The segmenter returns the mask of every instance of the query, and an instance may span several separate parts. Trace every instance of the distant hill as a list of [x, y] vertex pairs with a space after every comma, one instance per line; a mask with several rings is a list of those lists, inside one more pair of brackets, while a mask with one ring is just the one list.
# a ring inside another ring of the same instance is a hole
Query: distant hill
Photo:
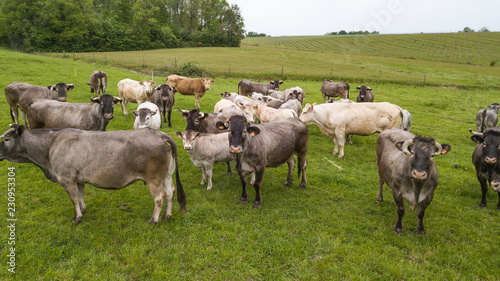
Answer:
[[262, 46], [311, 51], [329, 51], [342, 54], [377, 56], [383, 56], [451, 62], [468, 62], [472, 63], [479, 62], [493, 62], [500, 61], [500, 32], [459, 32], [454, 33], [410, 34], [369, 35], [321, 36], [294, 36], [272, 37], [260, 37], [246, 38], [242, 41], [242, 45]]

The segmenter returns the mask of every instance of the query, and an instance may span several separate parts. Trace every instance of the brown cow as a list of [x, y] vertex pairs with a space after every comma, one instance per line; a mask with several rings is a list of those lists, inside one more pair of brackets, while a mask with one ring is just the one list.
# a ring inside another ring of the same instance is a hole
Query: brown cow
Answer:
[[175, 74], [170, 74], [166, 80], [166, 84], [174, 88], [175, 91], [180, 93], [183, 95], [195, 95], [195, 106], [200, 108], [200, 101], [199, 103], [200, 98], [204, 96], [206, 92], [210, 89], [210, 83], [215, 81], [209, 77], [203, 78], [190, 78], [179, 76]]

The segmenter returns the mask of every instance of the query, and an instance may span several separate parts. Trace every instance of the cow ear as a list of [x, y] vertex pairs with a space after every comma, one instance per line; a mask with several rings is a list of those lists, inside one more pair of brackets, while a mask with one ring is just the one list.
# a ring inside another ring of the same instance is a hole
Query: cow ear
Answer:
[[404, 141], [400, 141], [400, 142], [395, 143], [396, 148], [401, 151], [402, 151], [402, 148]]
[[151, 83], [151, 85], [155, 85], [155, 81], [150, 81]]
[[274, 81], [270, 81], [269, 85], [270, 83], [270, 85], [274, 85]]
[[219, 120], [216, 124], [216, 127], [220, 130], [228, 129], [228, 127], [224, 122], [220, 121]]
[[67, 90], [68, 91], [74, 89], [74, 84], [66, 84]]
[[197, 139], [201, 136], [201, 132], [200, 134], [199, 132], [195, 134], [195, 138]]
[[279, 81], [279, 84], [282, 85], [283, 83], [283, 81]]
[[90, 98], [91, 101], [95, 103], [100, 103], [100, 98], [96, 97], [92, 97], [94, 98]]
[[247, 132], [252, 136], [256, 136], [256, 135], [260, 134], [260, 129], [257, 127], [252, 126], [247, 128]]
[[120, 104], [122, 100], [123, 99], [119, 98], [115, 97], [113, 100], [114, 104]]
[[180, 132], [176, 132], [176, 135], [178, 138], [182, 138], [182, 133]]
[[478, 144], [479, 144], [484, 142], [484, 139], [483, 138], [479, 136], [473, 135], [472, 137], [471, 135], [471, 140]]
[[132, 111], [132, 114], [137, 117], [139, 114], [137, 110]]
[[156, 114], [157, 112], [157, 110], [153, 110], [155, 111], [151, 111], [151, 114], [152, 116]]
[[355, 89], [359, 90], [360, 88], [360, 86], [356, 86], [358, 87]]
[[54, 91], [54, 90], [56, 86], [57, 85], [50, 85], [52, 86], [48, 86], [47, 88], [52, 91]]
[[442, 155], [446, 154], [451, 150], [451, 146], [447, 144], [441, 144], [442, 149], [441, 154]]

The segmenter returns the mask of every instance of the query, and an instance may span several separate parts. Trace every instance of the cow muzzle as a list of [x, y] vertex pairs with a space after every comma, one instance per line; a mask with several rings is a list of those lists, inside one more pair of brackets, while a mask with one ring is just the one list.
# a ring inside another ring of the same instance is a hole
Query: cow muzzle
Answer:
[[66, 102], [67, 98], [65, 97], [58, 97], [58, 101], [62, 102]]
[[162, 97], [162, 98], [163, 101], [167, 101], [168, 99], [168, 97]]
[[185, 145], [184, 148], [184, 150], [188, 151], [192, 150], [192, 146], [188, 145]]
[[493, 165], [497, 163], [497, 159], [493, 157], [485, 157], [485, 163], [489, 165]]
[[426, 171], [422, 171], [422, 172], [416, 170], [412, 170], [411, 177], [412, 179], [421, 180], [427, 180], [427, 173]]
[[496, 192], [500, 193], [500, 181], [495, 180], [491, 182], [490, 185], [493, 189]]
[[240, 146], [235, 146], [231, 145], [230, 150], [231, 153], [234, 154], [238, 154], [242, 152], [242, 147]]
[[104, 118], [108, 120], [110, 120], [114, 118], [113, 114], [104, 114]]

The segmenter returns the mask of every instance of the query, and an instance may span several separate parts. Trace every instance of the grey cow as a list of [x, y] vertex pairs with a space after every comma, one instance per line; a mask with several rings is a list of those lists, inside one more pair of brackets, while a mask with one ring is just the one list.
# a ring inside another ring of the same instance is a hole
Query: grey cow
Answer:
[[157, 105], [159, 109], [163, 116], [163, 122], [167, 124], [167, 120], [165, 116], [168, 112], [168, 125], [171, 129], [171, 116], [172, 108], [175, 103], [174, 89], [170, 86], [166, 84], [161, 84], [155, 87], [154, 87], [151, 98], [151, 102]]
[[379, 177], [379, 193], [377, 197], [377, 203], [383, 202], [383, 186], [385, 182], [392, 190], [393, 198], [397, 209], [398, 219], [394, 229], [395, 234], [402, 234], [402, 219], [405, 212], [404, 201], [405, 199], [412, 209], [417, 208], [417, 215], [418, 219], [416, 228], [417, 234], [425, 234], [423, 223], [424, 214], [427, 207], [431, 202], [433, 198], [434, 192], [438, 184], [438, 171], [432, 156], [444, 155], [451, 149], [450, 145], [437, 143], [434, 138], [418, 136], [398, 128], [395, 128], [381, 132], [377, 139], [376, 152], [377, 162]]
[[305, 188], [307, 184], [306, 170], [307, 162], [306, 158], [308, 150], [308, 130], [305, 124], [297, 118], [280, 119], [265, 124], [253, 125], [249, 124], [245, 118], [241, 116], [233, 116], [225, 122], [217, 122], [218, 129], [229, 129], [227, 148], [234, 155], [235, 163], [242, 185], [242, 195], [239, 203], [242, 204], [246, 203], [248, 198], [247, 187], [247, 178], [249, 174], [255, 172], [255, 179], [254, 186], [256, 193], [254, 207], [259, 207], [262, 203], [260, 192], [261, 185], [266, 167], [278, 167], [285, 163], [288, 163], [288, 173], [285, 185], [290, 186], [292, 182], [292, 175], [296, 161], [293, 156], [297, 155], [298, 161], [299, 177], [302, 172], [301, 188]]
[[106, 73], [102, 71], [93, 71], [91, 74], [90, 79], [90, 83], [86, 84], [90, 86], [90, 89], [91, 93], [96, 93], [97, 96], [101, 96], [101, 90], [103, 94], [106, 94], [106, 91], [108, 80]]
[[25, 126], [29, 128], [29, 125], [26, 119], [26, 111], [31, 103], [36, 99], [45, 99], [56, 100], [64, 103], [67, 99], [67, 91], [74, 89], [74, 84], [58, 83], [54, 85], [46, 87], [20, 82], [11, 82], [5, 89], [6, 100], [9, 105], [12, 119], [15, 123], [19, 125], [18, 112], [18, 107], [20, 108], [23, 121]]
[[0, 160], [4, 159], [17, 163], [33, 163], [42, 170], [46, 178], [61, 185], [68, 194], [74, 206], [74, 214], [73, 223], [78, 224], [82, 219], [82, 213], [87, 209], [84, 200], [84, 191], [86, 182], [98, 188], [111, 189], [121, 189], [137, 181], [142, 181], [147, 184], [154, 201], [154, 209], [149, 224], [158, 223], [164, 201], [166, 203], [165, 214], [162, 218], [167, 219], [172, 216], [172, 208], [175, 189], [172, 177], [175, 171], [177, 189], [177, 197], [181, 210], [186, 207], [186, 197], [179, 177], [176, 145], [173, 140], [168, 134], [148, 128], [140, 130], [118, 131], [103, 132], [99, 131], [86, 131], [74, 129], [43, 129], [25, 130], [23, 126], [11, 125], [10, 129], [1, 136], [3, 140], [0, 144]]
[[279, 90], [279, 86], [283, 84], [283, 81], [275, 80], [268, 83], [262, 83], [254, 82], [244, 79], [238, 83], [238, 93], [241, 95], [250, 96], [254, 92], [260, 93], [266, 95], [269, 93], [269, 90]]
[[84, 130], [94, 130], [105, 131], [108, 124], [113, 118], [113, 105], [119, 103], [122, 99], [106, 94], [99, 97], [90, 98], [93, 103], [63, 103], [51, 100], [35, 100], [28, 109], [27, 116], [32, 129], [41, 128], [72, 128]]
[[486, 129], [496, 127], [498, 120], [499, 105], [498, 103], [488, 104], [489, 109], [483, 109], [478, 111], [476, 117], [476, 124], [477, 132], [484, 132]]
[[357, 90], [359, 90], [359, 93], [356, 99], [356, 102], [373, 102], [374, 100], [374, 95], [373, 91], [370, 87], [364, 86], [359, 86], [358, 85]]
[[349, 99], [349, 91], [350, 87], [348, 83], [342, 82], [332, 82], [331, 80], [327, 79], [325, 79], [321, 87], [321, 91], [324, 99], [324, 102], [326, 102], [326, 97], [331, 98], [336, 97], [340, 97], [343, 99]]

